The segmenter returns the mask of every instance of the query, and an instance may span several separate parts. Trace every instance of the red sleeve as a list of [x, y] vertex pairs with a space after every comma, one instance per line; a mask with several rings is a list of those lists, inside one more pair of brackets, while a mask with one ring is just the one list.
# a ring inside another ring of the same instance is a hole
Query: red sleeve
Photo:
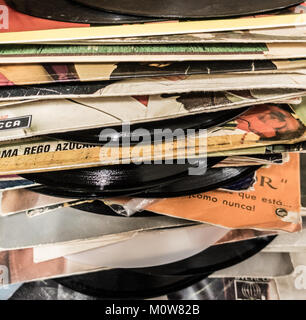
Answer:
[[5, 0], [0, 0], [0, 32], [9, 32], [30, 31], [52, 29], [70, 28], [85, 27], [90, 27], [90, 24], [85, 24], [71, 23], [61, 22], [38, 18], [23, 14], [18, 12], [6, 5]]

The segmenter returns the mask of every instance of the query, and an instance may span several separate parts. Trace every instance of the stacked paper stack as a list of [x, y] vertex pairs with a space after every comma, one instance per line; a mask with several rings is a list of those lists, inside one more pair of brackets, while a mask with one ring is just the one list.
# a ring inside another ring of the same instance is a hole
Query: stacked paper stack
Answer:
[[[267, 248], [251, 259], [274, 259], [271, 254], [279, 251], [278, 242], [286, 243], [280, 247], [292, 256], [294, 252], [303, 256], [304, 248], [294, 244], [302, 240], [305, 172], [306, 125], [306, 5], [296, 0], [279, 0], [244, 4], [240, 1], [228, 8], [222, 1], [214, 7], [206, 1], [169, 4], [161, 9], [161, 1], [123, 4], [119, 1], [61, 0], [44, 3], [33, 0], [1, 0], [2, 20], [0, 39], [0, 185], [1, 191], [0, 214], [0, 264], [3, 269], [3, 285], [87, 273], [104, 278], [116, 268], [147, 270], [156, 276], [167, 276], [167, 286], [183, 281], [189, 284], [204, 278], [213, 285], [223, 278], [231, 284], [222, 294], [222, 299], [275, 298], [302, 297], [287, 288], [282, 289], [272, 273], [269, 281], [257, 280], [267, 277], [266, 271], [238, 266], [218, 271]], [[263, 289], [254, 295], [243, 295], [242, 286], [256, 286]], [[122, 293], [133, 297], [139, 297], [143, 282], [132, 292]], [[246, 284], [239, 278], [254, 277]], [[212, 269], [210, 262], [212, 255], [216, 260]], [[158, 295], [152, 292], [146, 296]]]

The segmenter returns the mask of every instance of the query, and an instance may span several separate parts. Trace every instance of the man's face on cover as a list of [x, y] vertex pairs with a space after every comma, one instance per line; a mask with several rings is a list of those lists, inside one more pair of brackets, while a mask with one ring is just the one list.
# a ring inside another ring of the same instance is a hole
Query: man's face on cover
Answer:
[[237, 119], [238, 125], [237, 127], [245, 131], [252, 132], [263, 138], [271, 138], [275, 137], [279, 134], [284, 134], [288, 132], [293, 132], [298, 130], [300, 126], [300, 122], [296, 119], [288, 112], [277, 106], [271, 105], [267, 105], [254, 108]]

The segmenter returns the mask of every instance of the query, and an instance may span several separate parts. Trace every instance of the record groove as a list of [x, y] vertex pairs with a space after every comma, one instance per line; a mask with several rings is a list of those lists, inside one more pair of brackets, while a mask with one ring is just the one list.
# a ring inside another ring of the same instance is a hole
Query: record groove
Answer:
[[131, 23], [138, 23], [159, 21], [160, 19], [144, 17], [139, 17], [105, 12], [68, 0], [54, 0], [50, 1], [32, 0], [6, 0], [6, 3], [15, 10], [31, 16], [47, 19], [65, 22], [78, 23], [102, 25], [109, 25]]
[[55, 280], [62, 285], [78, 292], [98, 298], [109, 299], [141, 299], [157, 297], [180, 290], [179, 287], [189, 287], [193, 281], [195, 283], [203, 280], [212, 273], [225, 268], [232, 266], [249, 258], [259, 252], [271, 242], [276, 237], [266, 237], [250, 240], [246, 240], [228, 244], [222, 244], [210, 247], [199, 254], [193, 257], [167, 265], [157, 267], [137, 269], [117, 269], [57, 279]]
[[[97, 183], [91, 184], [90, 172], [84, 170], [81, 175], [77, 174], [74, 178], [72, 173], [61, 172], [21, 175], [25, 178], [40, 184], [43, 186], [32, 187], [30, 190], [52, 196], [76, 199], [92, 199], [112, 197], [129, 196], [137, 198], [169, 198], [193, 195], [214, 190], [229, 185], [240, 182], [240, 180], [248, 177], [256, 172], [261, 166], [217, 168], [209, 168], [204, 176], [190, 176], [188, 170], [191, 167], [186, 167], [179, 165], [170, 172], [169, 168], [177, 166], [175, 165], [168, 165], [171, 167], [161, 165], [147, 165], [153, 167], [149, 174], [153, 174], [156, 170], [165, 177], [159, 180], [148, 180], [144, 183], [139, 180], [130, 181], [132, 176], [136, 173], [133, 172], [130, 176], [130, 180], [124, 175], [125, 170], [122, 175], [116, 176], [116, 170], [114, 170], [115, 176], [114, 181], [109, 181], [109, 188], [102, 187]], [[99, 175], [99, 168], [97, 168], [93, 175]], [[69, 184], [61, 181], [73, 181]], [[146, 167], [141, 170], [146, 170]]]
[[[136, 193], [146, 189], [176, 181], [187, 176], [189, 168], [196, 165], [197, 163], [191, 165], [187, 163], [185, 164], [163, 164], [157, 165], [149, 164], [135, 165], [137, 164], [115, 165], [89, 168], [38, 173], [20, 175], [24, 178], [44, 186], [40, 187], [34, 187], [30, 189], [42, 193], [45, 185], [55, 192], [62, 193], [64, 197], [66, 194], [75, 195], [77, 198], [82, 197], [97, 198], [107, 196], [118, 196]], [[207, 160], [209, 167], [214, 165], [223, 159], [221, 158], [210, 158]]]
[[203, 276], [155, 276], [138, 273], [132, 270], [110, 270], [94, 273], [69, 277], [53, 279], [58, 283], [67, 288], [89, 296], [105, 299], [123, 299], [127, 300], [142, 299], [147, 299], [161, 296], [184, 289], [201, 281], [207, 277]]
[[247, 167], [235, 167], [213, 168], [208, 169], [205, 175], [189, 175], [184, 178], [179, 180], [174, 183], [170, 183], [160, 187], [156, 188], [152, 188], [140, 193], [135, 194], [134, 197], [139, 198], [169, 198], [186, 196], [193, 195], [214, 190], [220, 188], [233, 184], [255, 173], [261, 166], [253, 166]]
[[215, 272], [229, 267], [239, 263], [249, 258], [264, 249], [268, 244], [274, 240], [276, 236], [268, 236], [266, 237], [262, 237], [249, 240], [244, 240], [235, 242], [216, 245], [212, 246], [198, 254], [184, 260], [156, 267], [133, 269], [146, 274], [163, 275], [197, 275], [204, 274], [208, 275]]
[[[236, 118], [249, 110], [249, 107], [205, 113], [202, 113], [170, 119], [132, 124], [129, 132], [122, 132], [122, 126], [112, 126], [100, 128], [51, 134], [47, 137], [73, 142], [82, 143], [88, 143], [98, 145], [108, 144], [121, 145], [124, 141], [128, 141], [132, 146], [142, 141], [147, 141], [162, 142], [163, 138], [157, 135], [155, 130], [172, 130], [173, 132], [177, 129], [180, 129], [177, 132], [183, 136], [187, 134], [189, 129], [197, 130], [210, 128], [221, 125]], [[108, 129], [106, 134], [102, 134], [102, 129]], [[144, 131], [135, 131], [140, 129], [144, 129]], [[113, 133], [109, 131], [113, 129]]]
[[285, 8], [301, 3], [304, 1], [292, 0], [272, 0], [268, 1], [264, 0], [257, 0], [250, 2], [243, 0], [237, 0], [233, 1], [225, 0], [141, 0], [143, 1], [135, 0], [73, 0], [73, 1], [96, 8], [107, 11], [123, 14], [129, 14], [139, 16], [146, 16], [164, 18], [210, 18], [236, 16], [267, 12]]

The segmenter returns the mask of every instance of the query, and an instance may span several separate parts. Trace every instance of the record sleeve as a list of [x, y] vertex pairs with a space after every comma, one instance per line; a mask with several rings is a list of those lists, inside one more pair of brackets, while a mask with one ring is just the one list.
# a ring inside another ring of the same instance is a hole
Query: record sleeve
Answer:
[[[281, 12], [281, 14], [267, 14], [264, 16], [254, 16], [243, 18], [225, 19], [179, 22], [174, 21], [171, 23], [157, 23], [94, 27], [89, 27], [89, 25], [68, 23], [36, 18], [26, 15], [21, 14], [14, 10], [5, 6], [8, 10], [11, 17], [11, 23], [7, 23], [7, 19], [0, 37], [1, 44], [34, 43], [46, 43], [62, 41], [117, 38], [175, 34], [183, 34], [240, 30], [251, 30], [261, 28], [272, 28], [301, 26], [305, 25], [305, 19], [306, 15], [302, 13], [305, 8], [294, 7], [288, 12]], [[0, 0], [0, 4], [5, 5], [4, 0]], [[67, 29], [56, 30], [56, 28], [69, 28]], [[77, 32], [73, 27], [78, 27]]]
[[[296, 232], [302, 229], [300, 210], [300, 178], [299, 155], [291, 152], [289, 161], [281, 165], [273, 165], [261, 168], [256, 173], [256, 182], [253, 188], [246, 192], [224, 191], [220, 190], [204, 193], [182, 198], [164, 199], [143, 207], [143, 209], [166, 215], [222, 226], [235, 229], [280, 230], [288, 232]], [[125, 205], [126, 202], [118, 199], [115, 203]], [[281, 217], [279, 212], [283, 213]], [[291, 190], [290, 194], [287, 190]]]
[[[74, 82], [115, 81], [127, 79], [154, 77], [171, 77], [169, 78], [187, 76], [195, 74], [215, 74], [238, 73], [305, 73], [306, 65], [306, 59], [298, 60], [285, 60], [279, 61], [275, 60], [235, 61], [213, 61], [207, 62], [203, 61], [197, 62], [182, 61], [163, 63], [164, 62], [150, 63], [99, 63], [92, 64], [88, 63], [84, 64], [73, 63], [69, 64], [61, 63], [38, 64], [0, 65], [0, 86], [14, 85], [18, 86], [25, 85], [41, 85], [37, 88], [44, 90], [43, 84], [63, 82]], [[4, 92], [1, 92], [1, 98], [5, 97]], [[306, 26], [305, 28], [305, 43], [306, 41]], [[197, 38], [195, 34], [195, 43]]]
[[[219, 125], [238, 116], [240, 108], [242, 114], [247, 106], [251, 106], [254, 110], [261, 108], [256, 106], [260, 104], [267, 104], [266, 109], [271, 108], [267, 105], [279, 103], [288, 104], [294, 107], [298, 102], [303, 110], [305, 105], [300, 97], [306, 94], [304, 90], [279, 89], [267, 90], [248, 89], [239, 91], [199, 92], [176, 93], [156, 95], [137, 95], [121, 97], [99, 97], [80, 99], [58, 99], [11, 102], [0, 102], [0, 127], [0, 141], [7, 141], [38, 136], [46, 140], [46, 135], [60, 133], [60, 136], [71, 135], [70, 140], [79, 141], [83, 138], [80, 134], [84, 135], [84, 141], [98, 141], [98, 137], [101, 133], [91, 129], [111, 128], [116, 130], [118, 135], [123, 131], [130, 136], [129, 125], [136, 129], [141, 128], [146, 128], [150, 131], [163, 126], [165, 130], [170, 124], [174, 129], [176, 120], [183, 128], [197, 128], [203, 122], [203, 129]], [[120, 89], [117, 85], [113, 95]], [[72, 133], [76, 131], [83, 131], [79, 134]], [[129, 90], [131, 86], [127, 86], [124, 90]], [[13, 118], [17, 123], [12, 123]], [[14, 99], [13, 95], [8, 99]], [[53, 117], [49, 118], [51, 112]], [[178, 119], [185, 116], [185, 119]], [[303, 113], [300, 118], [303, 119]]]
[[212, 61], [255, 60], [290, 59], [305, 58], [305, 43], [266, 43], [209, 43], [189, 44], [145, 45], [87, 45], [83, 46], [70, 44], [69, 46], [61, 44], [2, 44], [0, 52], [0, 62], [4, 64], [47, 63], [105, 63], [128, 62], [153, 62], [194, 61]]
[[[51, 246], [48, 254], [48, 248], [34, 248], [34, 261], [39, 262], [51, 260], [63, 256], [69, 261], [74, 263], [87, 265], [98, 269], [102, 267], [111, 268], [121, 268], [125, 269], [153, 267], [176, 262], [189, 258], [199, 253], [213, 245], [228, 233], [228, 229], [202, 224], [199, 225], [183, 226], [176, 228], [166, 228], [153, 230], [134, 234], [127, 238], [122, 242], [117, 241], [109, 244], [101, 242], [91, 243], [84, 241], [80, 242], [78, 247], [71, 253], [69, 246], [57, 246], [61, 254], [56, 255], [57, 249], [55, 246], [55, 255]], [[122, 252], [128, 252], [128, 255], [123, 255]], [[131, 217], [126, 219], [140, 219]]]

